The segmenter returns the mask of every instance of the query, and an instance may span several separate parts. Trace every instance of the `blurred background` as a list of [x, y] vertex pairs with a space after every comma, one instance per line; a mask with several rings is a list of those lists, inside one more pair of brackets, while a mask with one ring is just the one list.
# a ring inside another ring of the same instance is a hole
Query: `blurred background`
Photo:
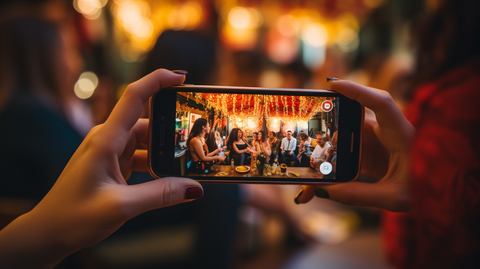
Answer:
[[[103, 123], [128, 84], [158, 68], [188, 70], [186, 83], [203, 84], [326, 89], [326, 77], [336, 77], [390, 91], [401, 108], [405, 100], [406, 82], [414, 67], [414, 57], [410, 32], [420, 14], [435, 5], [435, 1], [395, 0], [256, 0], [166, 0], [158, 1], [120, 0], [26, 0], [1, 2], [0, 13], [0, 228], [29, 210], [46, 194], [75, 150], [93, 125]], [[105, 241], [68, 257], [56, 268], [280, 268], [284, 269], [321, 268], [390, 268], [383, 254], [384, 245], [381, 238], [381, 210], [351, 207], [316, 198], [307, 205], [297, 205], [292, 201], [300, 186], [230, 185], [205, 185], [205, 197], [194, 202], [148, 212], [131, 220]], [[128, 184], [141, 183], [152, 179], [148, 173], [135, 173]], [[371, 182], [376, 179], [361, 177], [363, 181]]]

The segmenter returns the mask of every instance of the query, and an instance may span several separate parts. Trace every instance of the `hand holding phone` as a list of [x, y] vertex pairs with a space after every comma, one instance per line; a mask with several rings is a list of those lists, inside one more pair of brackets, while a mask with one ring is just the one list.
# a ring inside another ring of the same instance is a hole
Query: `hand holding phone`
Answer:
[[[362, 172], [380, 178], [379, 182], [373, 184], [369, 183], [355, 182], [334, 185], [310, 186], [303, 186], [301, 195], [296, 198], [297, 203], [307, 203], [315, 194], [319, 197], [326, 198], [349, 205], [377, 207], [397, 212], [403, 212], [408, 211], [410, 205], [408, 191], [408, 165], [409, 157], [408, 146], [415, 133], [415, 129], [404, 116], [391, 97], [388, 92], [364, 86], [348, 81], [340, 81], [329, 82], [330, 89], [351, 98], [355, 98], [360, 103], [373, 110], [375, 115], [367, 114], [365, 122], [365, 148], [363, 161]], [[336, 153], [340, 156], [340, 152]]]

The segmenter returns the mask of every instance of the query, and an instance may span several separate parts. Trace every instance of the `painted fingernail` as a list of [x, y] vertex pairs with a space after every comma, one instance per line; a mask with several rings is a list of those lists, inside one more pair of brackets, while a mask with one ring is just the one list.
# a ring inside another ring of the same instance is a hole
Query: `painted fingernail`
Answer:
[[335, 81], [339, 81], [339, 79], [338, 78], [328, 77], [327, 78], [327, 82]]
[[316, 189], [314, 192], [317, 197], [322, 198], [328, 199], [329, 198], [329, 194], [326, 190], [322, 189], [318, 188], [320, 189]]
[[201, 187], [197, 186], [190, 186], [185, 189], [185, 199], [198, 199], [203, 197], [203, 190]]
[[188, 71], [182, 70], [175, 70], [171, 71], [177, 74], [181, 74], [184, 75], [188, 74]]
[[294, 199], [294, 201], [296, 204], [300, 204], [301, 203], [297, 200], [300, 198], [304, 191], [303, 187], [297, 194]]

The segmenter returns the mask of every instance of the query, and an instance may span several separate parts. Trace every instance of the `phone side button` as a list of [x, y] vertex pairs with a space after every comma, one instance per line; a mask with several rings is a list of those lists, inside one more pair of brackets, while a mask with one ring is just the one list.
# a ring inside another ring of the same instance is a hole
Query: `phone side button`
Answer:
[[164, 144], [164, 138], [165, 126], [162, 124], [160, 127], [159, 138], [160, 146], [163, 146]]
[[349, 152], [353, 153], [353, 149], [354, 139], [354, 132], [352, 132], [351, 137], [351, 151]]

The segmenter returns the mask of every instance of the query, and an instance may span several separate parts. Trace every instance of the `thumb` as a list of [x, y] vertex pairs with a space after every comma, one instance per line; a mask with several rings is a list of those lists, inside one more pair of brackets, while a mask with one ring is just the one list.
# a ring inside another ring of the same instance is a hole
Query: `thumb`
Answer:
[[128, 186], [128, 191], [126, 200], [128, 215], [135, 216], [139, 214], [151, 210], [171, 206], [177, 204], [194, 200], [203, 197], [203, 188], [198, 182], [191, 179], [185, 178], [168, 177], [150, 181], [145, 183]]
[[399, 184], [383, 182], [375, 183], [352, 182], [339, 184], [323, 186], [316, 188], [314, 192], [317, 197], [330, 199], [347, 205], [358, 206], [368, 206], [386, 209], [395, 212], [404, 212], [409, 211], [409, 201], [407, 189], [407, 186], [403, 184]]

